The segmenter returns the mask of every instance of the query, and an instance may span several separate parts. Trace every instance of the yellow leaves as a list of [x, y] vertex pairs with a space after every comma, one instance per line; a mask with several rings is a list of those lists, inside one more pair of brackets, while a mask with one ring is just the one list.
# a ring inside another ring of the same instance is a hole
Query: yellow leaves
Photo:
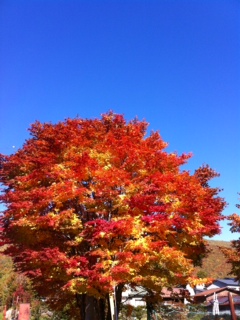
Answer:
[[144, 234], [145, 230], [143, 223], [141, 219], [141, 216], [137, 215], [139, 216], [134, 216], [132, 219], [133, 226], [132, 235], [137, 238], [141, 238], [141, 235]]
[[168, 195], [167, 195], [163, 197], [163, 201], [166, 203], [168, 203], [172, 202], [172, 197]]
[[[79, 227], [82, 227], [82, 223], [78, 216], [76, 214], [72, 214], [70, 217], [70, 218], [69, 222], [72, 227], [77, 227], [75, 226]], [[70, 211], [71, 213], [73, 212], [71, 211]], [[66, 219], [66, 217], [63, 218]]]
[[212, 283], [213, 281], [213, 279], [211, 278], [203, 278], [189, 277], [187, 280], [191, 287], [195, 287], [197, 285], [208, 285]]
[[93, 159], [97, 160], [98, 164], [106, 170], [107, 170], [112, 167], [111, 166], [110, 160], [112, 159], [112, 155], [109, 151], [105, 150], [105, 152], [101, 151], [102, 150], [90, 149], [89, 152], [90, 157]]
[[72, 279], [65, 287], [65, 291], [66, 289], [75, 294], [79, 292], [86, 293], [87, 291], [87, 279], [79, 277], [75, 279]]
[[142, 169], [138, 170], [138, 173], [142, 176], [147, 176], [148, 175], [148, 171], [145, 169]]
[[162, 248], [162, 249], [159, 253], [158, 258], [159, 256], [159, 263], [160, 265], [164, 265], [167, 269], [172, 270], [175, 272], [182, 273], [189, 276], [193, 269], [192, 262], [191, 260], [186, 258], [184, 253], [182, 251], [166, 246]]
[[117, 264], [117, 261], [113, 261], [110, 259], [105, 259], [107, 260], [103, 260], [102, 263], [101, 263], [104, 270], [109, 270]]
[[99, 234], [101, 238], [105, 238], [103, 237], [107, 234], [104, 232], [100, 232]]
[[129, 209], [128, 198], [126, 194], [118, 194], [120, 195], [116, 195], [112, 204], [113, 205], [113, 209], [118, 211], [118, 216], [117, 216], [112, 219], [121, 219], [123, 213], [125, 216]]
[[161, 198], [161, 202], [162, 201], [166, 204], [171, 204], [171, 210], [173, 211], [177, 211], [177, 209], [181, 206], [181, 202], [178, 197], [178, 196], [171, 194], [167, 194]]
[[102, 168], [106, 171], [109, 170], [112, 166], [109, 164], [107, 165], [106, 165]]
[[149, 248], [146, 238], [142, 237], [138, 238], [140, 239], [130, 240], [128, 241], [125, 248], [127, 250], [132, 251], [136, 250], [145, 251], [147, 252], [149, 249]]
[[69, 171], [70, 169], [66, 167], [64, 163], [59, 163], [61, 164], [56, 164], [53, 169], [52, 169], [56, 176], [58, 180], [62, 180], [66, 178], [67, 174], [69, 174]]
[[126, 194], [121, 194], [118, 196], [121, 200], [122, 201], [126, 198]]

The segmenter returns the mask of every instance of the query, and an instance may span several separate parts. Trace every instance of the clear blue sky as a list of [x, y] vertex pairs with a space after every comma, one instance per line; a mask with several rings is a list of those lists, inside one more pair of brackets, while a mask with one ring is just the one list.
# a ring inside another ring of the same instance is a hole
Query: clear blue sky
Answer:
[[[193, 152], [193, 157], [185, 169], [193, 170], [206, 163], [221, 174], [220, 178], [214, 179], [212, 185], [225, 189], [221, 194], [229, 204], [224, 213], [227, 215], [237, 211], [235, 205], [238, 201], [240, 189], [240, 142], [239, 116], [240, 102], [240, 0], [141, 0], [98, 1], [64, 0], [1, 0], [0, 5], [0, 106], [1, 110], [0, 143], [0, 152], [7, 154], [15, 152], [28, 136], [28, 128], [35, 120], [56, 122], [71, 117], [95, 118], [110, 110], [123, 114], [130, 120], [136, 116], [149, 122], [149, 130], [159, 130], [164, 140], [169, 143], [168, 151]], [[229, 240], [239, 236], [230, 233], [227, 222], [224, 222], [222, 235], [214, 238], [218, 240]]]

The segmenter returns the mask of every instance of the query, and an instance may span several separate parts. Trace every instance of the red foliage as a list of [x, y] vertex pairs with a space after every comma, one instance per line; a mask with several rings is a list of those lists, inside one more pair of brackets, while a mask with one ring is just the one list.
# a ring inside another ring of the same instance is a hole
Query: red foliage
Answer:
[[162, 287], [185, 282], [191, 273], [192, 264], [204, 251], [204, 236], [212, 236], [220, 232], [219, 222], [222, 218], [221, 213], [226, 203], [217, 195], [219, 190], [209, 187], [208, 180], [216, 175], [208, 166], [198, 169], [194, 175], [179, 169], [191, 155], [169, 154], [163, 150], [167, 145], [161, 138], [157, 131], [146, 137], [147, 123], [136, 120], [127, 123], [123, 116], [109, 112], [100, 119], [89, 120], [81, 119], [71, 119], [55, 124], [35, 122], [30, 130], [32, 136], [16, 153], [9, 156], [0, 155], [0, 181], [5, 188], [0, 197], [1, 201], [6, 204], [3, 220], [3, 236], [11, 240], [12, 245], [9, 249], [21, 269], [34, 276], [36, 286], [41, 293], [56, 298], [57, 291], [59, 299], [67, 299], [75, 293], [85, 293], [99, 297], [106, 296], [112, 289], [113, 284], [139, 284], [160, 292]]

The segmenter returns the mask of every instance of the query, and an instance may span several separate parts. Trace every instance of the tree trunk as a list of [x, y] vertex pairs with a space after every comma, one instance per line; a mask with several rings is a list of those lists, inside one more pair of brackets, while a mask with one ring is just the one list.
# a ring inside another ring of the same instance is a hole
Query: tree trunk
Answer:
[[96, 300], [97, 299], [91, 296], [86, 296], [85, 307], [85, 319], [83, 320], [100, 320], [99, 315], [98, 305]]
[[107, 303], [107, 307], [108, 305], [107, 311], [106, 320], [113, 320], [111, 319], [111, 315], [110, 304], [109, 296], [108, 294]]
[[146, 300], [147, 315], [147, 320], [155, 320], [154, 309], [154, 307], [152, 303], [147, 301]]
[[[121, 303], [122, 297], [122, 293], [124, 285], [122, 284], [121, 284], [115, 287], [115, 296], [116, 312], [114, 320], [117, 320], [119, 315]], [[110, 306], [109, 295], [107, 300], [108, 302], [108, 310], [106, 318], [106, 320], [112, 320], [111, 317], [111, 313]]]
[[80, 320], [105, 320], [105, 299], [97, 299], [94, 297], [87, 295], [84, 294], [80, 295], [76, 295], [77, 305], [80, 311]]
[[[80, 295], [76, 295], [76, 297], [77, 305], [80, 311], [80, 320], [111, 320], [111, 313], [110, 309], [109, 296], [105, 299], [98, 299], [94, 297], [87, 295], [84, 294]], [[118, 319], [118, 316], [120, 311], [120, 307], [122, 296], [123, 285], [118, 285], [115, 289], [116, 309], [117, 313], [114, 320]]]
[[117, 310], [117, 320], [118, 318], [118, 314], [119, 316], [120, 309], [122, 298], [122, 293], [124, 286], [123, 284], [118, 284], [120, 285], [116, 286], [115, 291], [115, 295]]
[[83, 320], [84, 320], [85, 314], [85, 295], [83, 294], [76, 294], [76, 303], [78, 308], [80, 312], [80, 318], [78, 319]]

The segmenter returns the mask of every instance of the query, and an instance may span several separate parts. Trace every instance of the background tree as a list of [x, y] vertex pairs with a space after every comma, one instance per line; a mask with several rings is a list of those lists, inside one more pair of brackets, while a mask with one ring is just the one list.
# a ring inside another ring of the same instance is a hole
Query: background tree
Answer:
[[5, 305], [11, 306], [10, 305], [12, 304], [13, 296], [13, 295], [16, 290], [16, 274], [14, 274], [13, 267], [12, 259], [0, 253], [0, 304], [2, 309]]
[[190, 156], [164, 152], [167, 145], [161, 138], [158, 132], [153, 132], [147, 137], [147, 123], [136, 119], [127, 123], [123, 116], [109, 112], [100, 119], [69, 119], [56, 124], [35, 122], [30, 129], [31, 136], [17, 152], [9, 156], [1, 155], [0, 165], [1, 183], [5, 186], [0, 199], [6, 206], [3, 222], [4, 226], [3, 237], [9, 240], [9, 251], [20, 269], [26, 271], [34, 280], [36, 289], [56, 309], [70, 302], [73, 308], [79, 307], [78, 319], [110, 319], [108, 296], [114, 290], [119, 304], [122, 290], [125, 284], [134, 286], [140, 285], [148, 289], [150, 296], [160, 294], [162, 287], [187, 283], [193, 266], [205, 252], [204, 236], [212, 236], [220, 232], [219, 222], [225, 203], [218, 195], [219, 190], [208, 185], [208, 180], [218, 175], [207, 166], [198, 169], [194, 174], [180, 170], [181, 165], [186, 163]]
[[[232, 274], [240, 281], [240, 239], [231, 241], [231, 248], [222, 248], [222, 250], [225, 255], [230, 263], [232, 267], [231, 275]], [[230, 223], [228, 224], [231, 226], [230, 231], [240, 233], [240, 217], [238, 214], [234, 213], [233, 215], [229, 216]], [[238, 204], [236, 206], [239, 210], [240, 206], [239, 204]]]
[[4, 254], [0, 253], [0, 312], [1, 314], [6, 306], [7, 310], [9, 308], [17, 309], [20, 303], [31, 303], [32, 307], [31, 313], [32, 319], [39, 319], [39, 313], [37, 318], [33, 317], [38, 313], [38, 308], [41, 304], [39, 300], [36, 296], [36, 294], [33, 290], [30, 280], [24, 275], [20, 273], [15, 271], [12, 259]]

